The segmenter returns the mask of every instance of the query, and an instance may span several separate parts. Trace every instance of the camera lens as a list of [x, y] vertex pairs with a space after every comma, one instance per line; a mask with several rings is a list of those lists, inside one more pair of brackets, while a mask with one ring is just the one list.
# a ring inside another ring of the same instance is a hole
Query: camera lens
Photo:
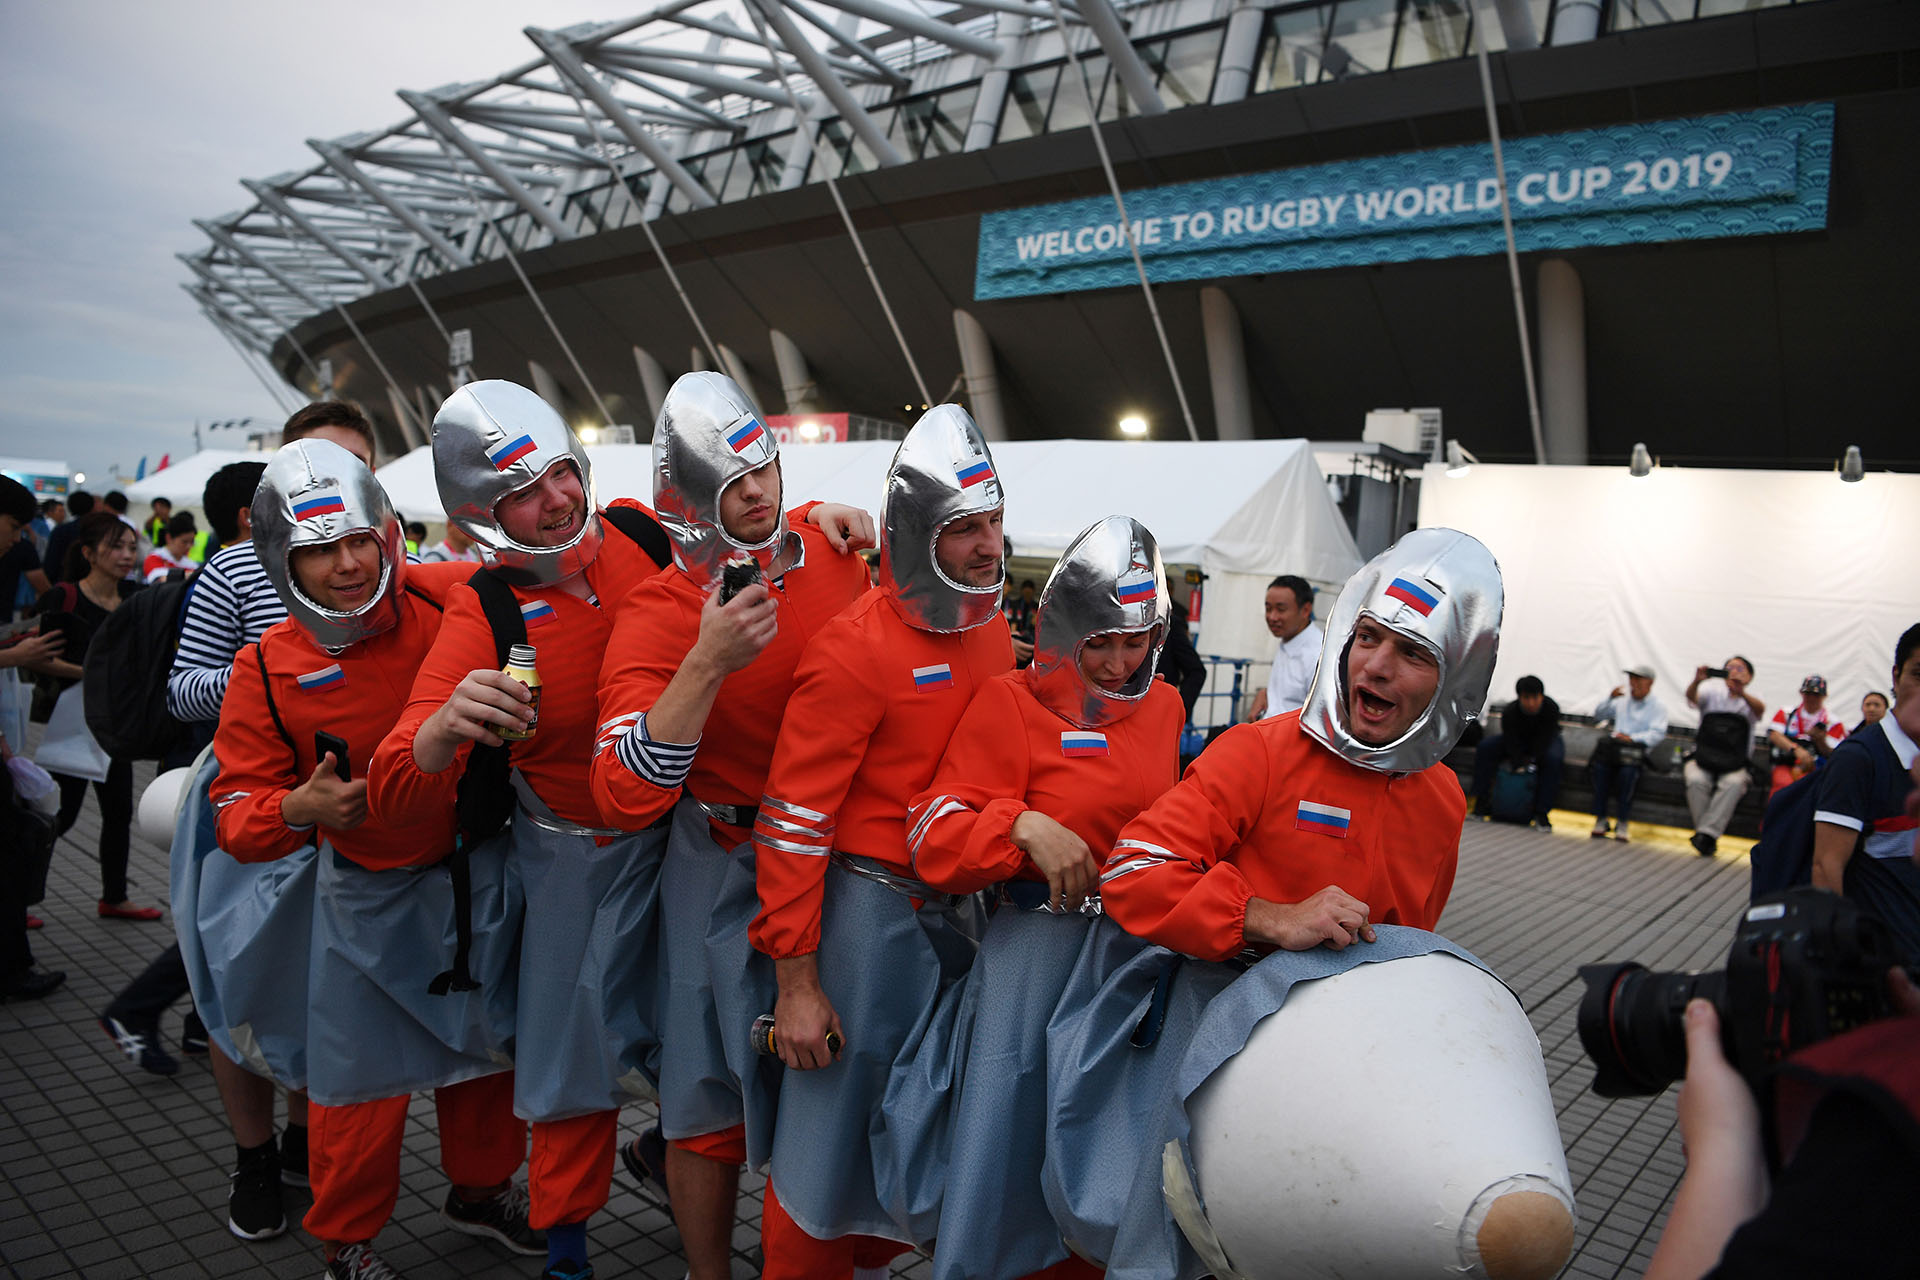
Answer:
[[1686, 1061], [1683, 1015], [1687, 1002], [1696, 997], [1709, 1000], [1721, 1011], [1724, 1024], [1725, 972], [1669, 973], [1651, 971], [1633, 962], [1586, 966], [1579, 971], [1588, 988], [1578, 1011], [1578, 1028], [1582, 1044], [1597, 1070], [1592, 1090], [1599, 1096], [1611, 1098], [1654, 1095], [1685, 1075]]

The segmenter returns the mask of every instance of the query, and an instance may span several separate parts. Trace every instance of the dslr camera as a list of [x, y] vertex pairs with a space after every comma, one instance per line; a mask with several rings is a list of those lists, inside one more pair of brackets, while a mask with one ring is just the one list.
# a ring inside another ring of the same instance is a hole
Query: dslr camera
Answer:
[[1888, 970], [1899, 963], [1900, 953], [1889, 927], [1878, 917], [1841, 896], [1801, 886], [1762, 897], [1742, 914], [1724, 970], [1690, 973], [1654, 972], [1635, 962], [1584, 966], [1578, 971], [1587, 988], [1578, 1012], [1579, 1039], [1597, 1069], [1592, 1091], [1607, 1098], [1654, 1095], [1686, 1074], [1683, 1012], [1690, 998], [1704, 998], [1716, 1006], [1725, 1056], [1760, 1098], [1768, 1071], [1794, 1051], [1896, 1013], [1887, 984]]

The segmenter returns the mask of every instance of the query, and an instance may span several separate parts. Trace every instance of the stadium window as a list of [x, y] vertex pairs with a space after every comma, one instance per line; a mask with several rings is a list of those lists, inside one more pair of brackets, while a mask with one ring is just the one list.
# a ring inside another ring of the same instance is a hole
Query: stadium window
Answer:
[[1386, 70], [1391, 66], [1400, 0], [1344, 0], [1335, 7], [1326, 48], [1322, 56], [1322, 80], [1339, 80]]
[[1796, 0], [1699, 0], [1694, 15], [1697, 19], [1725, 15], [1772, 7], [1781, 7], [1796, 2]]
[[1218, 26], [1174, 37], [1142, 48], [1141, 55], [1155, 75], [1157, 89], [1170, 106], [1200, 104], [1209, 100], [1225, 28]]
[[1407, 67], [1465, 56], [1470, 47], [1473, 12], [1467, 0], [1413, 0], [1407, 7], [1393, 61], [1394, 68]]
[[1061, 80], [1047, 122], [1046, 133], [1063, 132], [1086, 126], [1089, 119], [1081, 78], [1084, 73], [1086, 85], [1091, 86], [1096, 104], [1101, 101], [1105, 81], [1110, 78], [1108, 62], [1104, 55], [1081, 54], [1078, 73], [1070, 64], [1063, 64]]
[[1015, 74], [1010, 79], [1006, 105], [1003, 110], [997, 137], [1001, 143], [1036, 136], [1045, 132], [1048, 110], [1060, 76], [1061, 64]]
[[[744, 192], [751, 179], [750, 167], [744, 162], [739, 147], [712, 153], [707, 169], [703, 172], [703, 184], [714, 193], [717, 202], [723, 203], [739, 198]], [[733, 174], [737, 171], [741, 175], [738, 190], [734, 186]]]
[[1611, 32], [1661, 25], [1690, 18], [1692, 5], [1684, 0], [1614, 0], [1607, 7], [1607, 30]]
[[1270, 14], [1260, 53], [1256, 60], [1255, 75], [1250, 92], [1259, 93], [1286, 89], [1316, 82], [1320, 74], [1320, 59], [1325, 46], [1330, 6], [1314, 5]]
[[973, 106], [978, 96], [978, 81], [962, 87], [912, 100], [903, 104], [899, 114], [907, 139], [906, 150], [916, 160], [929, 155], [952, 154], [962, 149]]

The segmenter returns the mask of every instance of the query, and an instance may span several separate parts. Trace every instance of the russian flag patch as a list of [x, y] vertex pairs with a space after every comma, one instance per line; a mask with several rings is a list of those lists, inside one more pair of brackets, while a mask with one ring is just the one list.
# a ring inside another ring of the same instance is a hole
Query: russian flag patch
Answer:
[[1342, 839], [1347, 838], [1351, 819], [1351, 810], [1309, 801], [1300, 801], [1297, 809], [1296, 828]]
[[1102, 731], [1076, 730], [1061, 732], [1061, 750], [1065, 757], [1109, 756], [1108, 740]]
[[912, 674], [916, 688], [925, 691], [952, 688], [953, 680], [950, 664], [942, 663], [913, 669]]
[[982, 457], [956, 469], [956, 476], [961, 488], [965, 490], [994, 478], [994, 472], [987, 458]]
[[520, 609], [525, 627], [532, 628], [554, 621], [557, 615], [552, 605], [544, 601], [533, 601], [521, 605]]
[[296, 501], [293, 506], [293, 513], [298, 522], [334, 514], [345, 514], [346, 508], [340, 493], [334, 490], [317, 492]]
[[1396, 578], [1390, 584], [1385, 593], [1387, 597], [1402, 602], [1423, 616], [1429, 616], [1440, 600], [1435, 591], [1404, 578]]
[[301, 690], [306, 693], [326, 692], [343, 687], [345, 683], [345, 675], [341, 665], [335, 663], [316, 671], [296, 676], [296, 681]]
[[1121, 605], [1128, 605], [1147, 602], [1155, 597], [1157, 584], [1151, 572], [1131, 574], [1122, 578], [1117, 581], [1116, 598]]
[[750, 416], [742, 423], [727, 433], [725, 438], [730, 450], [737, 454], [742, 454], [755, 442], [765, 436], [764, 428], [757, 418]]
[[487, 452], [487, 457], [496, 470], [503, 471], [514, 463], [536, 451], [536, 445], [529, 435], [523, 434], [502, 444]]

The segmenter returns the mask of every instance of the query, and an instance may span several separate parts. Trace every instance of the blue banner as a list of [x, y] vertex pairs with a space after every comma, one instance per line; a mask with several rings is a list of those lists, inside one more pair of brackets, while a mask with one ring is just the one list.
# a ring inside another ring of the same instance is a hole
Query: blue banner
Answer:
[[[1503, 144], [1516, 243], [1520, 252], [1819, 230], [1826, 224], [1834, 107], [1823, 103], [1514, 139]], [[1127, 213], [1150, 280], [1162, 282], [1503, 253], [1499, 190], [1490, 145], [1480, 144], [1126, 191]], [[1132, 285], [1137, 277], [1113, 201], [1103, 196], [982, 215], [974, 297], [981, 300]]]

